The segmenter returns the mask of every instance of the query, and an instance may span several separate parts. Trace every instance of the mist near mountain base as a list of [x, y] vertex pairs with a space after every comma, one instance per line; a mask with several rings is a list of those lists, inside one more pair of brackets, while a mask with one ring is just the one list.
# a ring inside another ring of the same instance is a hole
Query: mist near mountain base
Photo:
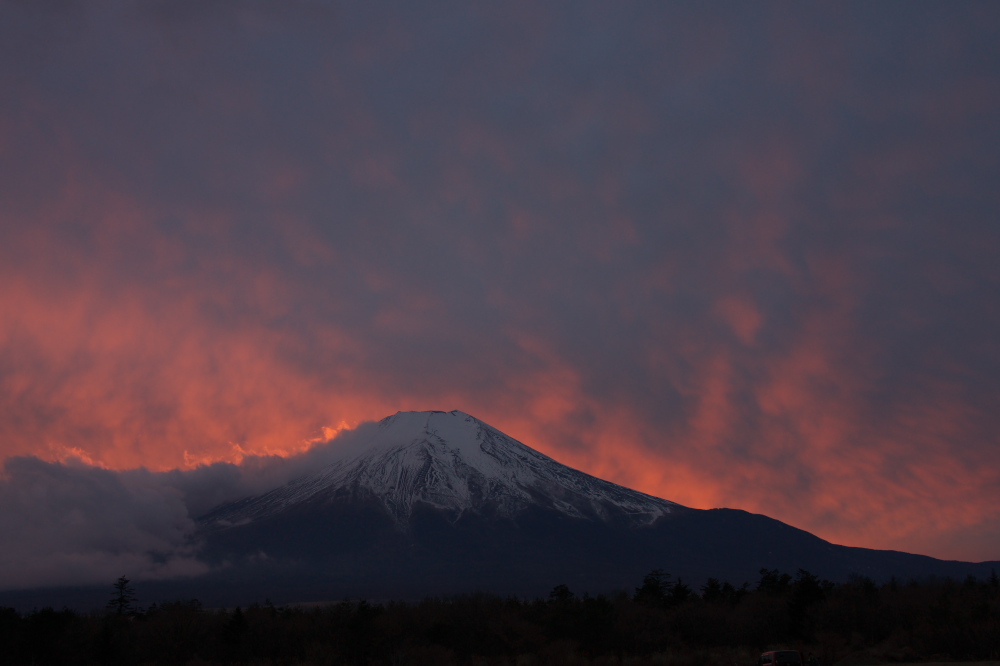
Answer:
[[109, 582], [124, 574], [135, 581], [201, 575], [210, 568], [198, 558], [194, 519], [219, 504], [266, 491], [327, 465], [333, 458], [353, 453], [371, 435], [377, 424], [365, 423], [295, 456], [247, 456], [240, 464], [217, 463], [186, 470], [151, 472], [143, 468], [121, 471], [105, 469], [73, 458], [65, 462], [48, 462], [35, 457], [14, 457], [4, 461], [0, 483], [0, 532], [5, 536], [0, 544], [0, 590]]

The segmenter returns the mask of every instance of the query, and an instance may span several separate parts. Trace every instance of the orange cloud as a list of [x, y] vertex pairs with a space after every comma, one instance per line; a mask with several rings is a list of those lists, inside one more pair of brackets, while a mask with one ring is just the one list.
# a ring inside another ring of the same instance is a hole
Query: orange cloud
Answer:
[[[51, 50], [44, 59], [0, 64], [0, 82], [11, 89], [0, 110], [0, 456], [33, 455], [106, 467], [166, 469], [301, 451], [347, 427], [407, 409], [462, 409], [574, 467], [694, 507], [732, 506], [762, 512], [849, 545], [911, 547], [937, 555], [997, 557], [996, 473], [997, 255], [993, 117], [1000, 97], [977, 52], [996, 41], [963, 41], [938, 54], [946, 81], [925, 80], [903, 60], [857, 60], [871, 47], [844, 10], [748, 11], [772, 39], [754, 46], [742, 22], [687, 8], [582, 14], [574, 26], [530, 3], [495, 14], [480, 8], [455, 19], [456, 41], [440, 39], [441, 24], [369, 16], [362, 6], [333, 18], [196, 12], [187, 18], [139, 17], [120, 31], [84, 11], [74, 41], [36, 40], [44, 17], [0, 24], [14, 54], [44, 42]], [[125, 54], [121, 63], [94, 59], [109, 50]]]

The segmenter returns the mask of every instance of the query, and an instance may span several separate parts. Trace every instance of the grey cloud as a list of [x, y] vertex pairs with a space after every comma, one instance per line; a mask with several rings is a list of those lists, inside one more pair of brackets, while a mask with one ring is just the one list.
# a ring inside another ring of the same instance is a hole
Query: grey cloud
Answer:
[[[102, 297], [92, 311], [114, 313], [123, 294], [135, 293], [154, 322], [192, 317], [174, 332], [223, 356], [229, 339], [251, 330], [256, 352], [301, 375], [316, 392], [334, 388], [396, 400], [458, 396], [477, 406], [511, 400], [510, 413], [524, 414], [534, 372], [562, 371], [581, 387], [572, 422], [600, 426], [599, 406], [642, 422], [642, 444], [650, 455], [699, 463], [700, 446], [741, 462], [762, 461], [823, 487], [825, 474], [807, 461], [811, 446], [796, 415], [768, 413], [769, 392], [781, 373], [802, 373], [790, 394], [806, 394], [858, 425], [837, 455], [889, 437], [907, 440], [913, 459], [931, 467], [939, 454], [995, 465], [993, 437], [1000, 385], [997, 198], [999, 14], [991, 4], [849, 3], [787, 7], [731, 1], [706, 8], [695, 3], [400, 3], [154, 2], [122, 14], [117, 3], [74, 3], [73, 29], [30, 3], [0, 5], [0, 80], [11, 93], [0, 100], [0, 240], [0, 257], [35, 283], [71, 291], [87, 276]], [[243, 466], [219, 465], [167, 478], [192, 514], [289, 469], [280, 461], [248, 459]], [[171, 392], [153, 380], [175, 357], [145, 350], [118, 362], [139, 387], [126, 386], [150, 422], [176, 422]], [[719, 391], [736, 419], [718, 441], [703, 443], [690, 424], [705, 401], [705, 369], [721, 359], [729, 370]], [[721, 467], [705, 472], [732, 494], [723, 501], [808, 520], [801, 487], [762, 497]], [[919, 440], [906, 414], [940, 403], [959, 404], [960, 437]], [[37, 364], [50, 393], [108, 359], [66, 352], [69, 359]], [[719, 313], [728, 298], [760, 317], [753, 336]], [[582, 448], [580, 429], [551, 423], [552, 450]], [[58, 420], [58, 410], [13, 402], [0, 413]], [[25, 248], [13, 231], [40, 227], [51, 233], [50, 245]], [[30, 346], [12, 335], [0, 356], [15, 367]], [[799, 456], [772, 452], [775, 437], [801, 438]], [[277, 294], [269, 302], [251, 287], [257, 278], [271, 278]], [[227, 396], [230, 378], [210, 377]], [[323, 416], [309, 411], [306, 430]]]
[[200, 466], [190, 470], [172, 470], [155, 474], [129, 471], [120, 474], [148, 476], [156, 485], [168, 488], [179, 495], [188, 514], [195, 519], [221, 503], [264, 492], [299, 477], [307, 475], [341, 457], [358, 453], [376, 425], [370, 422], [342, 432], [330, 440], [317, 443], [307, 451], [293, 456], [247, 456], [239, 464], [221, 463]]
[[239, 465], [219, 463], [190, 470], [155, 473], [142, 469], [115, 471], [96, 467], [74, 460], [64, 463], [49, 463], [33, 457], [8, 458], [0, 478], [0, 532], [5, 536], [0, 544], [0, 589], [107, 583], [124, 574], [135, 581], [197, 575], [209, 571], [208, 565], [199, 560], [195, 519], [216, 505], [269, 490], [328, 464], [333, 458], [355, 450], [375, 426], [369, 422], [296, 456], [286, 458], [250, 456]]
[[0, 553], [0, 586], [10, 589], [68, 584], [104, 583], [126, 573], [137, 580], [200, 573], [208, 569], [196, 560], [186, 541], [194, 526], [179, 492], [172, 488], [153, 483], [149, 474], [116, 472], [75, 463], [49, 463], [33, 458], [11, 458], [4, 465], [4, 478], [0, 479], [0, 530], [4, 535]]

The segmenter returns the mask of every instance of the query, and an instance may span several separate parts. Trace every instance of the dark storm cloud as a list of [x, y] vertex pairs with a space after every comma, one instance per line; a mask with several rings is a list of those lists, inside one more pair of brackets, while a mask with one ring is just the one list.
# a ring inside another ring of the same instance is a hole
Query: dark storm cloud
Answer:
[[194, 528], [178, 492], [154, 482], [149, 474], [122, 473], [74, 464], [47, 463], [35, 458], [10, 458], [4, 464], [5, 478], [0, 479], [0, 525], [5, 536], [0, 555], [0, 586], [6, 589], [102, 582], [113, 580], [125, 570], [145, 578], [193, 575], [207, 571], [207, 567], [191, 557], [192, 548], [184, 542]]
[[0, 170], [0, 437], [7, 455], [81, 456], [115, 467], [171, 467], [300, 450], [346, 426], [404, 409], [462, 409], [584, 470], [693, 506], [734, 506], [764, 512], [838, 541], [982, 559], [996, 557], [996, 418], [1000, 389], [997, 151], [1000, 102], [1000, 13], [989, 3], [672, 4], [223, 2], [0, 4]]
[[0, 556], [0, 588], [10, 589], [108, 582], [123, 574], [136, 580], [198, 575], [210, 569], [199, 558], [195, 519], [221, 503], [261, 493], [320, 468], [369, 437], [373, 424], [364, 424], [327, 443], [295, 456], [246, 457], [240, 464], [217, 463], [187, 471], [173, 470], [156, 474], [143, 468], [123, 471], [103, 469], [72, 459], [64, 463], [43, 461], [34, 457], [7, 458], [0, 481], [0, 528], [5, 536]]

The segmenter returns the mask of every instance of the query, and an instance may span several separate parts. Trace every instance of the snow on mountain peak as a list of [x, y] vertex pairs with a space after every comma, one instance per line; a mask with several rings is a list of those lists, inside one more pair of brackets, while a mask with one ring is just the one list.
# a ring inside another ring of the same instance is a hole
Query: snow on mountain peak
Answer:
[[616, 515], [632, 524], [649, 524], [679, 505], [590, 476], [568, 467], [511, 438], [474, 417], [459, 411], [399, 412], [380, 421], [372, 437], [320, 470], [259, 496], [221, 506], [203, 518], [207, 523], [220, 525], [243, 523], [274, 514], [299, 503], [332, 501], [337, 498], [377, 498], [400, 525], [405, 526], [417, 502], [446, 511], [456, 520], [468, 511], [513, 517], [532, 506], [555, 510], [574, 518], [607, 520]]

